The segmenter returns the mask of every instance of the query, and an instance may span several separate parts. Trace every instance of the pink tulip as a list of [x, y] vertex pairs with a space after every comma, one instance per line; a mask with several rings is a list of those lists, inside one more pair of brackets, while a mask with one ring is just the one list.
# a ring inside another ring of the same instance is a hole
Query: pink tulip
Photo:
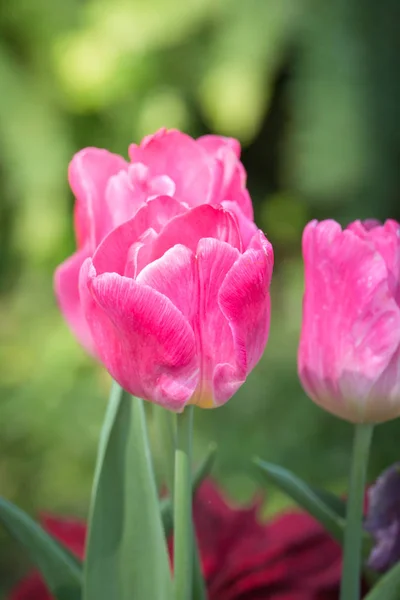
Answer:
[[70, 327], [82, 344], [93, 353], [97, 352], [81, 308], [78, 290], [79, 272], [85, 259], [92, 256], [96, 248], [108, 233], [116, 227], [132, 218], [140, 208], [153, 198], [160, 195], [167, 195], [175, 198], [187, 208], [205, 204], [220, 204], [236, 215], [244, 244], [247, 245], [257, 229], [253, 222], [252, 204], [246, 186], [246, 174], [239, 159], [240, 145], [236, 140], [215, 136], [205, 136], [195, 140], [179, 131], [162, 129], [155, 134], [147, 137], [138, 146], [133, 144], [129, 147], [130, 162], [103, 149], [87, 148], [75, 154], [69, 168], [69, 182], [76, 199], [75, 212], [75, 227], [78, 251], [58, 267], [55, 276], [55, 289], [60, 307]]
[[97, 354], [115, 380], [131, 393], [159, 404], [178, 413], [189, 403], [208, 408], [222, 405], [235, 393], [262, 355], [268, 336], [270, 312], [269, 288], [273, 263], [272, 248], [261, 231], [256, 231], [248, 245], [244, 246], [236, 215], [220, 206], [201, 205], [190, 209], [171, 196], [159, 196], [144, 203], [133, 218], [116, 228], [100, 243], [93, 256], [85, 261], [80, 273], [80, 299], [84, 314]]
[[303, 252], [305, 264], [305, 288], [302, 329], [298, 361], [300, 379], [308, 395], [318, 404], [333, 414], [352, 422], [381, 422], [400, 416], [400, 225], [391, 219], [383, 225], [373, 221], [353, 222], [344, 232], [335, 221], [312, 222], [306, 227], [303, 237]]

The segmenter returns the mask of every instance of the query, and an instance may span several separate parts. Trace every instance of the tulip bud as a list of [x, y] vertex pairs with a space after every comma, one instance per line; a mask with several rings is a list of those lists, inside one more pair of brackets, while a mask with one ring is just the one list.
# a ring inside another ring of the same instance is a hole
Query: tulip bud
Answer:
[[305, 287], [301, 336], [298, 358], [299, 377], [306, 392], [315, 402], [326, 410], [342, 418], [355, 423], [386, 421], [400, 416], [400, 225], [390, 219], [383, 225], [373, 221], [355, 222], [344, 230], [334, 220], [319, 222], [314, 221], [308, 224], [303, 235], [303, 252], [305, 267]]

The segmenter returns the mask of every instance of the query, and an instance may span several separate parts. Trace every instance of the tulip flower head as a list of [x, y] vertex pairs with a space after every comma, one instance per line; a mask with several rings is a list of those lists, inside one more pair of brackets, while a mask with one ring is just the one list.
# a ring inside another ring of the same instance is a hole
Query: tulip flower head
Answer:
[[272, 270], [272, 250], [264, 235], [259, 231], [253, 236], [247, 249], [243, 248], [236, 220], [230, 212], [222, 208], [205, 205], [188, 210], [172, 198], [161, 196], [150, 201], [130, 220], [111, 232], [98, 247], [92, 258], [85, 261], [80, 274], [80, 296], [86, 320], [99, 357], [115, 380], [131, 393], [179, 412], [189, 403], [208, 408], [222, 404], [232, 396], [261, 357], [267, 340], [270, 310], [269, 287]]
[[304, 389], [315, 402], [328, 411], [351, 422], [382, 422], [400, 416], [400, 225], [391, 219], [382, 225], [374, 221], [361, 222], [357, 220], [344, 230], [334, 220], [319, 222], [315, 221], [308, 224], [303, 235], [303, 252], [305, 267], [305, 286], [302, 327], [298, 359], [299, 375]]
[[245, 186], [245, 173], [239, 158], [239, 146], [235, 140], [213, 136], [206, 136], [195, 140], [179, 132], [162, 130], [130, 148], [130, 163], [104, 150], [85, 149], [74, 158], [70, 167], [70, 183], [76, 197], [75, 225], [79, 250], [57, 269], [55, 280], [56, 293], [62, 311], [79, 341], [102, 361], [115, 380], [131, 393], [180, 413], [189, 402], [205, 408], [221, 405], [235, 393], [262, 355], [268, 336], [270, 313], [269, 288], [273, 263], [272, 247], [253, 221], [251, 201]]

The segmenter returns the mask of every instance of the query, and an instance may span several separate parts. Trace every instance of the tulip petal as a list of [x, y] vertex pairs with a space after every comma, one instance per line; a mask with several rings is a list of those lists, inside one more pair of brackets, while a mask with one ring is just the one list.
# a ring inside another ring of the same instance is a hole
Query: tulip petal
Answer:
[[164, 224], [177, 215], [184, 213], [187, 209], [175, 199], [168, 196], [160, 196], [149, 201], [139, 209], [134, 217], [113, 230], [101, 243], [94, 254], [93, 259], [93, 263], [98, 274], [109, 272], [114, 272], [123, 275], [125, 271], [128, 253], [133, 244], [143, 241], [142, 236], [149, 230], [153, 230], [159, 232]]
[[75, 210], [75, 227], [78, 243], [81, 248], [88, 240], [94, 248], [108, 232], [112, 226], [112, 219], [105, 200], [105, 191], [109, 178], [122, 170], [126, 170], [129, 164], [120, 156], [99, 148], [86, 148], [76, 153], [69, 166], [68, 176], [72, 191], [76, 199]]
[[140, 241], [133, 243], [128, 252], [125, 268], [124, 275], [133, 279], [135, 279], [145, 266], [149, 264], [151, 260], [152, 248], [153, 243], [157, 237], [157, 234], [154, 229], [150, 228], [145, 233], [140, 236]]
[[197, 143], [203, 146], [213, 161], [213, 168], [212, 203], [218, 203], [228, 201], [235, 203], [246, 218], [252, 221], [254, 217], [252, 204], [250, 196], [246, 188], [246, 172], [240, 160], [240, 143], [232, 138], [226, 138], [218, 136], [209, 135], [198, 138]]
[[172, 179], [176, 186], [176, 196], [194, 206], [207, 202], [210, 193], [212, 176], [210, 162], [207, 152], [191, 137], [176, 130], [161, 129], [156, 134], [146, 137], [139, 146], [132, 144], [129, 149], [129, 155], [132, 162], [140, 162], [145, 164], [149, 167], [152, 176], [161, 175], [166, 175]]
[[258, 230], [257, 226], [252, 219], [247, 217], [242, 211], [239, 206], [237, 202], [223, 201], [221, 204], [223, 208], [232, 212], [236, 217], [238, 222], [240, 233], [242, 238], [243, 246], [246, 250], [250, 242], [250, 241], [254, 235]]
[[144, 192], [139, 189], [134, 189], [130, 181], [128, 170], [117, 173], [109, 179], [105, 192], [105, 198], [108, 211], [112, 218], [114, 227], [116, 227], [133, 217], [139, 208], [145, 204], [147, 198]]
[[384, 225], [375, 227], [369, 231], [369, 238], [375, 248], [383, 258], [386, 264], [388, 271], [388, 282], [390, 291], [394, 296], [399, 306], [400, 304], [400, 280], [399, 276], [400, 272], [400, 226], [395, 220], [387, 220]]
[[105, 197], [109, 212], [113, 220], [113, 226], [116, 227], [130, 219], [135, 215], [137, 211], [145, 202], [158, 196], [173, 196], [175, 193], [175, 183], [167, 176], [163, 176], [151, 177], [149, 168], [141, 163], [135, 163], [129, 165], [128, 169], [120, 172], [110, 178], [105, 193]]
[[[214, 385], [214, 373], [216, 365], [235, 362], [234, 342], [229, 324], [220, 307], [218, 300], [219, 292], [228, 273], [240, 255], [238, 250], [226, 243], [215, 239], [208, 238], [199, 240], [197, 250], [199, 301], [197, 312], [197, 318], [194, 326], [198, 342], [199, 353], [202, 358], [200, 384], [193, 402], [199, 406], [206, 408], [221, 404], [229, 398], [221, 398], [219, 391]], [[236, 374], [232, 372], [231, 383], [231, 389], [236, 390], [243, 381], [238, 382]], [[232, 397], [232, 391], [228, 397]]]
[[232, 150], [235, 155], [239, 160], [241, 152], [241, 147], [239, 142], [234, 138], [222, 136], [212, 135], [205, 135], [197, 138], [196, 143], [204, 148], [210, 156], [215, 156], [221, 148], [225, 148], [227, 147]]
[[273, 266], [273, 254], [272, 247], [260, 230], [253, 237], [247, 251], [240, 256], [228, 273], [219, 291], [218, 302], [232, 332], [234, 350], [230, 360], [222, 361], [216, 368], [214, 372], [214, 386], [215, 392], [223, 402], [229, 399], [260, 359], [263, 353], [268, 338], [270, 318], [270, 300], [269, 289]]
[[376, 423], [393, 419], [400, 416], [400, 340], [399, 345], [387, 367], [377, 381], [373, 385], [370, 391], [366, 404], [365, 411], [368, 416], [369, 421]]
[[54, 282], [55, 293], [61, 310], [69, 326], [82, 345], [92, 354], [95, 354], [95, 350], [89, 327], [88, 326], [80, 303], [79, 288], [79, 273], [83, 263], [90, 255], [90, 251], [87, 244], [84, 248], [75, 253], [55, 269]]
[[369, 242], [350, 230], [342, 231], [339, 225], [333, 221], [325, 221], [318, 224], [314, 221], [307, 226], [303, 235], [303, 250], [305, 265], [305, 288], [302, 329], [299, 351], [299, 375], [306, 390], [315, 401], [331, 412], [343, 418], [357, 422], [368, 420], [367, 401], [373, 385], [389, 365], [399, 345], [400, 310], [391, 293], [388, 284], [388, 271], [385, 261]]
[[199, 241], [203, 238], [214, 238], [227, 243], [233, 247], [240, 250], [242, 245], [237, 221], [231, 213], [218, 206], [203, 205], [194, 208], [181, 215], [174, 218], [166, 224], [153, 246], [153, 260], [155, 260], [163, 255], [168, 249], [177, 244], [182, 244], [191, 250], [195, 253]]
[[159, 404], [171, 410], [180, 412], [191, 397], [197, 385], [198, 371], [194, 334], [188, 322], [170, 300], [158, 292], [131, 279], [112, 273], [97, 275], [92, 262], [89, 258], [81, 268], [80, 287], [81, 299], [89, 326], [101, 360], [115, 380], [130, 393]]
[[192, 322], [198, 306], [198, 290], [196, 261], [194, 253], [183, 245], [175, 245], [160, 258], [147, 265], [140, 273], [137, 278], [138, 283], [149, 286], [168, 298], [180, 311], [185, 317], [190, 324]]

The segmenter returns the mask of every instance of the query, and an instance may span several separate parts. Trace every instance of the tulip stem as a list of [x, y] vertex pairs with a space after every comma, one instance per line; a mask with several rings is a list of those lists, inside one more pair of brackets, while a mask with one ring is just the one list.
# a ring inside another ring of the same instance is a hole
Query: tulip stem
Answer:
[[193, 561], [193, 541], [191, 471], [193, 416], [193, 406], [188, 406], [177, 418], [175, 461], [174, 518], [174, 576], [175, 600], [190, 600], [192, 593]]
[[360, 600], [362, 529], [364, 494], [368, 459], [373, 429], [373, 424], [356, 424], [355, 429], [353, 446], [346, 520], [346, 526], [344, 538], [344, 552], [340, 600]]

